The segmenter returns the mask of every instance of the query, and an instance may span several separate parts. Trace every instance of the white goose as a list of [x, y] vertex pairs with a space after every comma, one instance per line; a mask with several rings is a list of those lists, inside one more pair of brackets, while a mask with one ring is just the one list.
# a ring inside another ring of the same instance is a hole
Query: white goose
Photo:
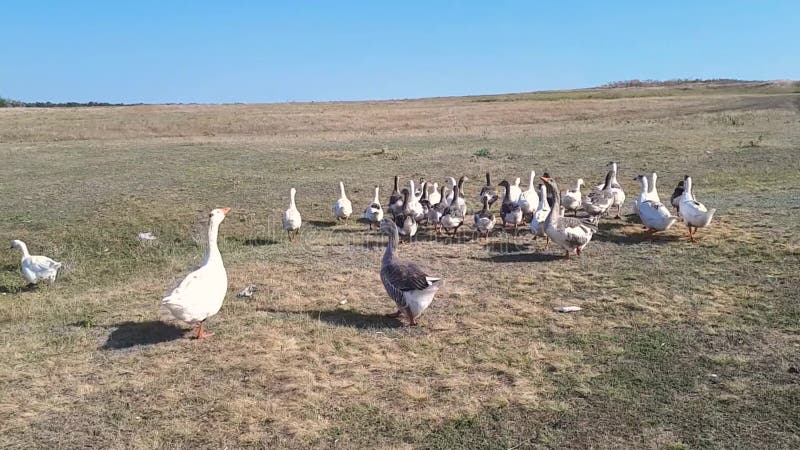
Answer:
[[598, 230], [595, 226], [580, 220], [574, 217], [561, 217], [560, 211], [561, 207], [557, 184], [551, 179], [542, 177], [548, 190], [556, 194], [554, 198], [555, 202], [544, 224], [545, 232], [549, 238], [564, 249], [566, 258], [570, 258], [570, 253], [573, 249], [579, 257], [581, 252], [591, 240], [593, 235]]
[[339, 182], [340, 192], [340, 196], [334, 204], [333, 207], [333, 212], [335, 217], [337, 221], [342, 220], [347, 220], [352, 214], [352, 206], [351, 201], [347, 198], [343, 182]]
[[526, 217], [535, 213], [538, 208], [540, 200], [539, 196], [536, 191], [534, 183], [535, 176], [535, 172], [531, 170], [529, 180], [528, 189], [522, 192], [522, 194], [519, 198], [518, 203], [523, 213]]
[[584, 184], [584, 179], [579, 178], [572, 189], [567, 190], [562, 193], [561, 198], [562, 205], [566, 211], [572, 211], [574, 215], [577, 215], [577, 211], [581, 208], [582, 202], [582, 197], [581, 188]]
[[174, 318], [192, 324], [197, 324], [195, 337], [200, 340], [214, 334], [204, 331], [204, 322], [219, 311], [223, 303], [227, 290], [227, 275], [217, 243], [219, 226], [231, 208], [220, 208], [211, 211], [208, 232], [208, 242], [204, 258], [201, 267], [191, 273], [166, 297], [162, 301], [162, 306], [166, 308]]
[[[404, 214], [407, 214], [409, 210], [414, 218], [418, 222], [425, 218], [425, 212], [420, 200], [422, 199], [423, 193], [421, 190], [417, 191], [414, 181], [410, 179], [409, 184], [410, 188], [409, 189], [410, 195], [404, 207]], [[422, 187], [424, 188], [424, 183]]]
[[[672, 215], [665, 205], [657, 201], [644, 198], [640, 195], [637, 199], [637, 212], [643, 224], [647, 229], [649, 233], [654, 233], [658, 231], [665, 231], [674, 224], [677, 218]], [[640, 175], [634, 179], [639, 181], [642, 193], [648, 194], [648, 177]]]
[[464, 182], [469, 179], [465, 176], [461, 176], [457, 184], [453, 189], [454, 196], [452, 200], [450, 201], [449, 206], [458, 210], [459, 213], [462, 218], [466, 217], [467, 211], [467, 207], [466, 202], [464, 198], [464, 192], [463, 188]]
[[680, 213], [688, 227], [690, 241], [695, 242], [694, 234], [698, 228], [705, 227], [709, 225], [717, 209], [709, 209], [704, 205], [694, 199], [692, 187], [692, 180], [690, 176], [686, 176], [684, 180], [684, 190], [680, 204]]
[[596, 186], [593, 192], [588, 195], [592, 203], [596, 203], [594, 196], [605, 190], [609, 191], [613, 197], [611, 206], [617, 206], [617, 213], [616, 218], [620, 218], [621, 208], [626, 197], [624, 192], [621, 186], [617, 180], [617, 163], [613, 161], [609, 163], [610, 169], [607, 175], [605, 182]]
[[290, 188], [290, 202], [289, 207], [285, 212], [283, 218], [283, 229], [287, 231], [287, 234], [290, 241], [299, 234], [299, 230], [301, 226], [302, 222], [301, 216], [296, 206], [295, 200], [296, 190], [295, 188]]
[[55, 281], [58, 270], [62, 267], [62, 263], [57, 262], [46, 256], [32, 255], [31, 256], [26, 245], [22, 240], [12, 240], [10, 248], [16, 248], [20, 250], [22, 254], [21, 263], [21, 271], [24, 278], [29, 282], [29, 286], [35, 285], [40, 281], [47, 280], [51, 283]]
[[519, 200], [519, 198], [522, 194], [522, 190], [520, 186], [521, 180], [518, 176], [514, 183], [509, 186], [509, 191], [510, 197], [512, 202], [517, 203]]
[[369, 224], [371, 231], [374, 224], [379, 224], [382, 219], [384, 215], [382, 207], [380, 203], [379, 196], [379, 186], [376, 186], [373, 201], [364, 211], [363, 217]]
[[[657, 173], [653, 172], [649, 176], [645, 176], [648, 187], [646, 191], [640, 191], [636, 198], [634, 202], [634, 212], [638, 214], [638, 207], [641, 202], [649, 200], [653, 201], [657, 203], [661, 203], [659, 194], [658, 194], [656, 186], [657, 180]], [[633, 180], [639, 180], [638, 176]]]
[[432, 189], [429, 195], [428, 194], [428, 198], [430, 205], [434, 205], [438, 204], [441, 200], [442, 197], [440, 192], [439, 191], [439, 187], [438, 182], [434, 182], [433, 185]]
[[452, 177], [448, 177], [447, 180], [447, 187], [448, 189], [445, 194], [445, 198], [448, 206], [452, 203], [454, 195], [454, 189], [457, 184], [455, 179]]
[[[532, 217], [530, 225], [530, 230], [535, 237], [547, 237], [544, 228], [544, 223], [548, 216], [551, 208], [546, 200], [538, 202], [537, 208]], [[540, 185], [540, 198], [546, 199], [546, 189], [545, 185]]]

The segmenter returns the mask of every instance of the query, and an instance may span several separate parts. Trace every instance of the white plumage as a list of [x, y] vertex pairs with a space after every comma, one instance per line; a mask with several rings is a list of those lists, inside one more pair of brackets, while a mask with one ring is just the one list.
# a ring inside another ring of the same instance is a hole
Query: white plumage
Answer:
[[221, 309], [227, 290], [227, 275], [217, 243], [219, 225], [224, 219], [230, 208], [213, 209], [210, 214], [210, 221], [208, 231], [208, 243], [201, 267], [191, 273], [166, 297], [162, 301], [162, 306], [168, 310], [174, 318], [192, 324], [197, 324], [197, 331], [196, 336], [199, 340], [212, 334], [203, 331], [203, 323], [210, 317], [214, 316]]
[[17, 240], [11, 241], [11, 248], [16, 248], [20, 250], [22, 254], [21, 263], [21, 272], [24, 278], [31, 284], [37, 284], [39, 281], [46, 280], [52, 283], [56, 278], [58, 270], [62, 267], [62, 263], [55, 261], [48, 257], [39, 255], [30, 255], [28, 251], [27, 246], [23, 241]]
[[302, 222], [301, 216], [296, 206], [295, 200], [296, 190], [295, 188], [290, 188], [290, 201], [289, 208], [285, 211], [283, 219], [283, 229], [287, 231], [288, 236], [291, 241], [293, 238], [293, 232], [295, 236], [299, 233]]
[[339, 182], [340, 190], [340, 197], [336, 201], [333, 206], [333, 211], [334, 215], [337, 220], [347, 220], [352, 214], [352, 206], [351, 201], [347, 198], [343, 182]]

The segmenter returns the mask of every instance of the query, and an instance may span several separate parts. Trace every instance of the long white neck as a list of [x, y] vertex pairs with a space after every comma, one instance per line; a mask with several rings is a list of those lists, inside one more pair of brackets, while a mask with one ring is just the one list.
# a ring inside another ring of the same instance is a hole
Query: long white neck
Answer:
[[549, 204], [547, 200], [546, 188], [543, 184], [540, 188], [540, 199], [539, 203], [537, 207], [537, 211], [542, 211], [549, 210]]
[[649, 192], [648, 189], [648, 181], [646, 176], [641, 176], [640, 179], [641, 192], [644, 194]]
[[534, 185], [535, 173], [534, 171], [531, 171], [530, 174], [528, 188], [530, 189], [534, 189]]
[[518, 176], [515, 180], [514, 186], [519, 187], [520, 185], [521, 180]]
[[208, 233], [208, 242], [205, 255], [203, 261], [203, 265], [214, 264], [222, 264], [222, 260], [217, 241], [218, 237], [218, 231], [220, 223], [212, 220], [209, 226]]
[[651, 193], [656, 192], [657, 175], [658, 174], [654, 172], [651, 176], [651, 181], [648, 192]]
[[692, 181], [691, 178], [686, 178], [684, 182], [684, 190], [685, 194], [688, 198], [693, 199], [692, 185]]
[[339, 183], [340, 187], [340, 198], [342, 199], [347, 199], [344, 186], [343, 182], [341, 182]]
[[582, 186], [583, 181], [582, 179], [578, 179], [577, 181], [576, 179], [574, 190], [576, 192], [580, 192], [581, 184]]
[[24, 242], [19, 241], [18, 244], [19, 248], [22, 253], [23, 258], [29, 257], [30, 255], [27, 246]]
[[296, 209], [295, 196], [296, 192], [294, 188], [293, 187], [290, 191], [290, 202], [289, 209]]
[[373, 203], [379, 203], [379, 187], [376, 187], [374, 196]]
[[617, 165], [616, 163], [612, 163], [611, 172], [612, 176], [611, 177], [611, 183], [617, 183]]

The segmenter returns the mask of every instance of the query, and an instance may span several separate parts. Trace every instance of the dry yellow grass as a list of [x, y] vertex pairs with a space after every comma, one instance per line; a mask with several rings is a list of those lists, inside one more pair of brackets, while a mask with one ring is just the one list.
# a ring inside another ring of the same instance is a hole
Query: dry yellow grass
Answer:
[[[713, 91], [618, 99], [542, 98], [531, 95], [353, 103], [0, 110], [0, 207], [0, 240], [25, 239], [35, 251], [66, 261], [68, 269], [56, 285], [31, 292], [22, 291], [15, 253], [0, 253], [0, 447], [187, 448], [209, 447], [318, 448], [767, 447], [797, 448], [800, 429], [798, 376], [799, 314], [797, 303], [800, 104], [798, 94], [760, 90]], [[658, 170], [662, 198], [685, 172], [695, 177], [699, 199], [720, 209], [713, 228], [701, 230], [699, 244], [687, 244], [680, 224], [651, 243], [632, 219], [606, 222], [583, 258], [564, 261], [529, 238], [497, 234], [488, 242], [422, 238], [400, 251], [447, 280], [444, 288], [417, 328], [405, 328], [382, 315], [393, 310], [377, 276], [385, 239], [356, 223], [332, 226], [330, 208], [342, 178], [359, 214], [378, 183], [387, 197], [392, 175], [441, 181], [446, 176], [468, 175], [467, 194], [474, 201], [485, 170], [502, 179], [547, 171], [564, 181], [579, 177], [599, 182], [606, 161], [620, 161], [623, 185], [633, 198], [635, 173]], [[186, 326], [159, 322], [158, 302], [167, 289], [202, 257], [202, 211], [215, 205], [235, 208], [222, 227], [222, 250], [229, 274], [229, 297], [210, 327], [218, 334], [203, 343], [181, 338]], [[288, 244], [279, 222], [291, 186], [298, 188], [298, 205], [305, 222], [299, 243]], [[235, 292], [251, 282], [260, 288], [252, 299], [235, 298]], [[138, 231], [153, 231], [160, 240], [146, 246], [134, 240]], [[554, 313], [552, 307], [575, 304], [585, 309], [574, 316]], [[489, 157], [473, 156], [485, 147]]]

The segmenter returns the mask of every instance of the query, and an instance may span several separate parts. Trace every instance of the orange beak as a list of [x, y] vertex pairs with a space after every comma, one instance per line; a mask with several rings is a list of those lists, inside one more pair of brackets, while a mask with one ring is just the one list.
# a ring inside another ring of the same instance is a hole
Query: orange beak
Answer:
[[231, 210], [231, 208], [230, 207], [226, 207], [224, 208], [220, 208], [220, 209], [223, 213], [223, 214], [227, 215]]

